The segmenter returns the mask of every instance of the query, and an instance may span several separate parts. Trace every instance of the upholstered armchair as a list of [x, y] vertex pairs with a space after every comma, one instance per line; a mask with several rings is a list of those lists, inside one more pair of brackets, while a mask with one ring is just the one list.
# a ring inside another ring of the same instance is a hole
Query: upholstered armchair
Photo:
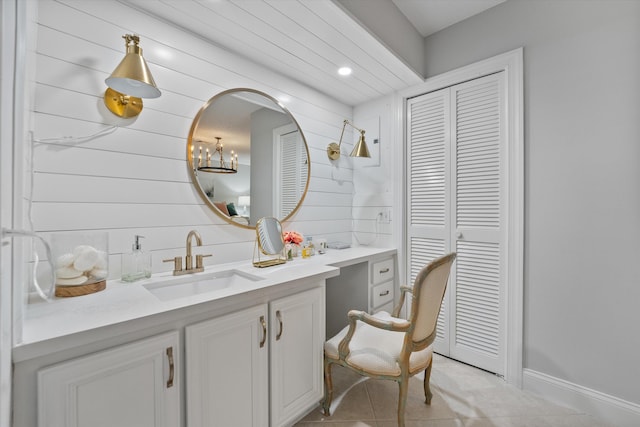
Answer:
[[[330, 416], [330, 407], [333, 393], [331, 371], [332, 365], [337, 364], [350, 369], [361, 375], [379, 379], [393, 380], [399, 383], [398, 426], [404, 427], [404, 417], [409, 378], [418, 373], [424, 371], [424, 390], [426, 404], [430, 404], [432, 396], [429, 385], [432, 363], [432, 344], [435, 339], [437, 319], [452, 265], [456, 256], [455, 252], [432, 261], [419, 272], [414, 282], [413, 289], [402, 285], [400, 299], [392, 314], [383, 311], [372, 315], [362, 311], [351, 310], [348, 314], [350, 324], [324, 344], [324, 363], [325, 397], [322, 403], [325, 416]], [[398, 317], [408, 292], [413, 294], [410, 313], [407, 320]]]

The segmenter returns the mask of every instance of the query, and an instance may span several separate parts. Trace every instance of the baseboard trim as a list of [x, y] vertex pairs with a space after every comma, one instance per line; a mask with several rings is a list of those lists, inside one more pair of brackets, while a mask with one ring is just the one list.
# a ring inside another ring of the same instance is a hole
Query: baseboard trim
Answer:
[[549, 400], [558, 402], [595, 417], [609, 424], [619, 427], [635, 427], [640, 425], [640, 405], [585, 387], [542, 373], [528, 369], [523, 369], [523, 389], [538, 394]]

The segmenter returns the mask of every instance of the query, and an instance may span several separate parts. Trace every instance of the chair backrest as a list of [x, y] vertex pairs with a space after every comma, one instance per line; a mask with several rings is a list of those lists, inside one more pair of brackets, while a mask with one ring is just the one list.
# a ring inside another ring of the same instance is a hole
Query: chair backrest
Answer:
[[435, 332], [438, 317], [441, 305], [445, 292], [452, 264], [456, 257], [456, 253], [451, 253], [434, 260], [423, 268], [416, 277], [413, 288], [413, 298], [409, 320], [414, 324], [412, 340], [417, 343], [429, 338], [429, 345], [435, 338]]

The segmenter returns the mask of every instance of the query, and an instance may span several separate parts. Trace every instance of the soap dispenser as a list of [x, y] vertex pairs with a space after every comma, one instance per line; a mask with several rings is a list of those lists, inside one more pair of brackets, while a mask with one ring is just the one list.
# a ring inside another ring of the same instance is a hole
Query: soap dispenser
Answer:
[[134, 281], [151, 277], [151, 259], [149, 253], [143, 252], [140, 240], [145, 236], [135, 235], [135, 240], [133, 244], [131, 253], [126, 253], [122, 255], [122, 261], [121, 265], [122, 269], [122, 280], [125, 282], [134, 282]]

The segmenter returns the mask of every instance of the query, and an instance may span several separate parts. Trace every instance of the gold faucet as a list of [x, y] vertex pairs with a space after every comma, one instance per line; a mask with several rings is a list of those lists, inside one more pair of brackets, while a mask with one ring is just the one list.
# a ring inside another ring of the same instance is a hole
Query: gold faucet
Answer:
[[195, 267], [193, 266], [192, 247], [192, 241], [195, 236], [197, 246], [202, 246], [202, 240], [200, 234], [195, 230], [191, 230], [188, 234], [186, 240], [186, 245], [185, 268], [182, 268], [182, 258], [178, 256], [171, 259], [163, 260], [165, 262], [174, 262], [174, 266], [173, 275], [179, 275], [195, 273], [204, 271], [203, 258], [212, 256], [211, 254], [205, 255], [196, 255], [196, 263]]
[[185, 269], [188, 270], [193, 269], [192, 256], [192, 238], [195, 237], [197, 246], [202, 246], [202, 241], [201, 237], [197, 231], [191, 230], [188, 234], [186, 240], [186, 246]]

